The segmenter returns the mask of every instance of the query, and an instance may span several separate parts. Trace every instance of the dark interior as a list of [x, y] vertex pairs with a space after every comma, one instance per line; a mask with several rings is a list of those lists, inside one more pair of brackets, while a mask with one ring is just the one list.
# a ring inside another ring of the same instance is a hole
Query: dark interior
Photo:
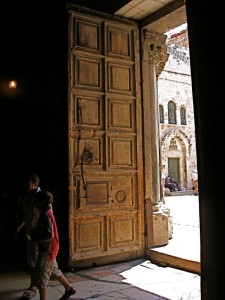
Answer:
[[[38, 173], [41, 178], [41, 187], [47, 187], [54, 195], [55, 216], [59, 219], [59, 226], [62, 243], [67, 244], [67, 231], [62, 229], [66, 227], [68, 181], [67, 176], [67, 73], [67, 42], [66, 5], [65, 1], [27, 3], [15, 1], [5, 3], [0, 11], [1, 17], [0, 96], [1, 177], [0, 181], [1, 221], [1, 261], [3, 265], [15, 261], [20, 261], [23, 256], [20, 245], [15, 243], [13, 237], [16, 206], [18, 196], [23, 186], [24, 176], [31, 171]], [[186, 4], [189, 35], [194, 107], [195, 111], [199, 182], [201, 245], [201, 285], [202, 299], [220, 299], [224, 292], [225, 244], [223, 240], [223, 229], [225, 225], [224, 186], [223, 180], [224, 162], [223, 158], [224, 152], [224, 118], [223, 103], [225, 99], [223, 74], [224, 66], [223, 54], [224, 50], [222, 22], [224, 18], [224, 6], [222, 0], [215, 3], [204, 3], [194, 0], [187, 0]], [[128, 1], [88, 1], [82, 0], [75, 3], [108, 13], [112, 13]], [[18, 90], [8, 92], [6, 85], [7, 80], [13, 77], [17, 78], [19, 86]], [[63, 263], [66, 256], [61, 252], [60, 258]]]

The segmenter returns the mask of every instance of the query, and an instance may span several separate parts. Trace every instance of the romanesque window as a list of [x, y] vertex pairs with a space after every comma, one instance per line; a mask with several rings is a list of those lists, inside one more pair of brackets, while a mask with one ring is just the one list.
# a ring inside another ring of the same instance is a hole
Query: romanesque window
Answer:
[[180, 113], [181, 125], [186, 125], [187, 124], [186, 117], [186, 110], [183, 106], [180, 110]]
[[162, 105], [159, 105], [159, 111], [160, 119], [160, 123], [164, 123], [164, 110]]
[[171, 100], [168, 104], [168, 123], [171, 124], [177, 124], [176, 117], [176, 106], [174, 102], [172, 101]]

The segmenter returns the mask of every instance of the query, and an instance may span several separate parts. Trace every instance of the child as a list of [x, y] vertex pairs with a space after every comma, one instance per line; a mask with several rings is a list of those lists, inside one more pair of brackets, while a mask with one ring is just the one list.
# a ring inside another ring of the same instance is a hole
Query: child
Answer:
[[39, 291], [40, 300], [46, 300], [47, 293], [46, 291], [51, 275], [54, 269], [54, 274], [58, 273], [57, 278], [61, 284], [65, 287], [65, 292], [61, 299], [62, 300], [69, 299], [70, 296], [75, 294], [76, 290], [72, 287], [68, 281], [59, 269], [56, 259], [59, 248], [59, 240], [56, 221], [51, 208], [51, 205], [53, 201], [53, 197], [51, 193], [47, 191], [41, 191], [36, 194], [36, 199], [34, 205], [39, 211], [39, 215], [36, 226], [27, 237], [30, 240], [38, 243], [38, 257], [36, 265], [33, 270], [31, 275], [32, 281], [32, 285], [37, 287]]

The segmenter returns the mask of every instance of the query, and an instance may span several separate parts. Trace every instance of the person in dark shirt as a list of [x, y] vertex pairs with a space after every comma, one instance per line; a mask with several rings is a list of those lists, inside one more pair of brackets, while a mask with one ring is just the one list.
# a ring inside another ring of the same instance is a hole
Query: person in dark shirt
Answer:
[[182, 189], [181, 190], [181, 185], [177, 182], [175, 181], [174, 177], [171, 177], [170, 179], [170, 183], [173, 184], [175, 184], [175, 190], [177, 191], [181, 191]]
[[170, 182], [171, 177], [168, 175], [165, 179], [165, 187], [168, 188], [169, 188], [170, 192], [172, 192], [176, 191], [176, 185], [175, 184]]
[[[40, 183], [40, 179], [38, 175], [34, 173], [31, 173], [26, 176], [24, 184], [24, 192], [20, 196], [18, 202], [17, 215], [17, 219], [16, 221], [17, 225], [15, 237], [18, 239], [21, 228], [25, 228], [26, 235], [30, 233], [30, 231], [34, 228], [37, 218], [37, 210], [34, 206], [35, 196], [41, 189], [39, 185]], [[32, 270], [35, 266], [37, 258], [38, 251], [36, 243], [32, 242], [26, 238], [26, 251], [27, 263], [30, 270], [32, 273]], [[29, 299], [35, 296], [38, 289], [31, 283], [28, 289], [25, 290], [22, 297], [24, 299]]]

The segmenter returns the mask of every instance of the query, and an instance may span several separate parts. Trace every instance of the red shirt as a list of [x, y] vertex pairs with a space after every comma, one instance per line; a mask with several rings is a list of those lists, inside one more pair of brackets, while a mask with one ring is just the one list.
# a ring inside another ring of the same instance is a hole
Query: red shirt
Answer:
[[51, 260], [55, 260], [57, 256], [59, 249], [59, 238], [58, 233], [57, 226], [55, 218], [51, 209], [50, 208], [47, 212], [49, 218], [51, 218], [52, 226], [52, 228], [54, 235], [53, 239], [50, 242], [49, 253], [48, 258]]
[[[41, 252], [47, 252], [48, 254], [48, 259], [51, 260], [55, 260], [59, 250], [59, 239], [56, 221], [54, 216], [53, 213], [52, 209], [48, 209], [48, 210], [39, 214], [38, 220], [35, 228], [32, 230], [31, 235], [31, 239], [38, 244], [38, 250]], [[49, 237], [53, 237], [50, 240]]]

